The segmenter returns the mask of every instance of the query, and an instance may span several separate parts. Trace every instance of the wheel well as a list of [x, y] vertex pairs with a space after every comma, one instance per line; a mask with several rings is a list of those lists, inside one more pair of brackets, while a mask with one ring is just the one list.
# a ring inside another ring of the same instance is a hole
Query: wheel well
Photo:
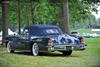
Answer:
[[35, 43], [33, 42], [30, 43], [30, 47], [32, 50], [32, 45]]
[[7, 47], [8, 42], [9, 41], [5, 42], [5, 47]]

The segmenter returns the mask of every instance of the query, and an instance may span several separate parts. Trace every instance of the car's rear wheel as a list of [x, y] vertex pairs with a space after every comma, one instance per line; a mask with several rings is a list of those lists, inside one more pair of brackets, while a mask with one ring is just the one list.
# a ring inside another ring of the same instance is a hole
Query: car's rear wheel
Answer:
[[12, 53], [14, 53], [14, 50], [11, 49], [11, 46], [12, 42], [10, 40], [7, 44], [7, 52]]
[[33, 55], [36, 56], [39, 54], [39, 47], [37, 43], [34, 43], [32, 46], [32, 50], [31, 50]]
[[62, 52], [64, 56], [68, 56], [72, 54], [72, 50], [68, 50], [70, 51], [64, 51]]

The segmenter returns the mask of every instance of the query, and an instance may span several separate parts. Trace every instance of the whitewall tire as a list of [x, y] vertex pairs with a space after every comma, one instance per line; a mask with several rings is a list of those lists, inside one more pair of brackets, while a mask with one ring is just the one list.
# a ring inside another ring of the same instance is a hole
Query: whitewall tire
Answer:
[[10, 53], [14, 53], [14, 50], [11, 49], [11, 46], [12, 42], [10, 40], [7, 44], [7, 52]]
[[37, 43], [34, 43], [32, 46], [32, 53], [35, 57], [36, 56], [39, 54], [39, 48]]

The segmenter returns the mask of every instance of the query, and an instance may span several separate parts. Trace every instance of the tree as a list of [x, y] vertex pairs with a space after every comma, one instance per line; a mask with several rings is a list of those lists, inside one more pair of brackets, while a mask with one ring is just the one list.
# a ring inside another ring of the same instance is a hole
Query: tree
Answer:
[[2, 37], [3, 35], [2, 42], [3, 44], [5, 40], [5, 38], [8, 34], [8, 9], [9, 1], [7, 0], [2, 0], [2, 27], [3, 33]]
[[18, 26], [19, 30], [19, 35], [21, 32], [21, 19], [20, 8], [20, 0], [17, 1], [18, 5], [18, 24], [19, 28]]
[[0, 5], [0, 31], [2, 27], [2, 14], [1, 3]]
[[69, 25], [69, 13], [68, 0], [61, 0], [63, 1], [62, 4], [61, 10], [60, 15], [61, 13], [61, 19], [60, 26], [62, 29], [64, 33], [66, 33], [70, 34]]
[[[80, 24], [84, 23], [83, 21], [90, 17], [91, 13], [90, 10], [92, 10], [91, 5], [92, 3], [92, 5], [98, 3], [97, 0], [92, 0], [93, 1], [95, 2], [91, 2], [91, 0], [74, 0], [68, 0], [68, 3], [67, 0], [22, 0], [18, 1], [20, 0], [15, 1], [17, 0], [10, 0], [10, 4], [9, 17], [10, 26], [12, 25], [13, 27], [13, 22], [17, 22], [17, 24], [20, 28], [21, 27], [27, 23], [25, 22], [32, 21], [29, 23], [33, 24], [31, 23], [49, 24], [53, 24], [60, 23], [60, 27], [62, 28], [65, 33], [69, 33], [69, 30], [70, 26], [68, 25], [74, 25], [74, 23], [76, 24]], [[21, 4], [17, 6], [20, 6], [20, 10], [21, 8], [20, 13], [18, 9], [17, 11], [16, 9], [16, 5], [14, 4], [18, 4], [17, 2], [19, 1], [20, 3]], [[20, 21], [18, 21], [19, 18], [18, 17], [19, 13], [20, 14]], [[93, 10], [96, 11], [94, 8], [96, 7], [93, 7]], [[26, 5], [27, 7], [27, 12], [26, 9]], [[66, 22], [70, 22], [70, 24], [68, 23]], [[27, 20], [26, 18], [27, 15]], [[69, 5], [69, 9], [68, 7]], [[59, 12], [60, 10], [60, 14]], [[19, 22], [19, 26], [18, 24]], [[18, 15], [17, 14], [18, 12]]]
[[37, 5], [35, 2], [36, 1], [30, 0], [31, 12], [32, 19], [32, 23], [35, 24], [34, 13], [36, 12], [34, 12]]

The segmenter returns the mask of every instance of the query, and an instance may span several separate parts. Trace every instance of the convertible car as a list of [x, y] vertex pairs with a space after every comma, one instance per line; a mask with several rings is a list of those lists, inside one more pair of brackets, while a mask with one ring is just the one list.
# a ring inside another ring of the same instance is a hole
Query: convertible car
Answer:
[[6, 42], [7, 51], [11, 53], [15, 51], [16, 50], [22, 50], [29, 51], [35, 56], [36, 56], [40, 53], [38, 52], [52, 52], [57, 51], [62, 52], [63, 55], [71, 55], [73, 50], [84, 50], [86, 48], [86, 44], [84, 44], [84, 41], [82, 37], [78, 37], [67, 35], [69, 34], [64, 34], [61, 29], [57, 26], [53, 25], [45, 25], [39, 24], [35, 24], [28, 27], [29, 28], [24, 27], [22, 33], [18, 35], [19, 34], [15, 35], [11, 35], [6, 37], [6, 41], [5, 44]]

